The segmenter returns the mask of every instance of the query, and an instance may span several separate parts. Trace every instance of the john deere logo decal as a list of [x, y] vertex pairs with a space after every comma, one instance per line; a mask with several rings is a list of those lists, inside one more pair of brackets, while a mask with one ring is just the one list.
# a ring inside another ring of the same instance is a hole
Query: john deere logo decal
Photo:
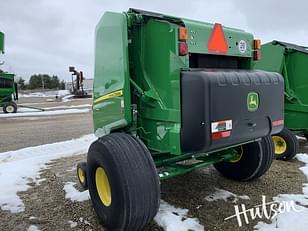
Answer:
[[255, 92], [250, 92], [247, 97], [247, 107], [249, 111], [256, 111], [258, 109], [259, 105], [259, 97], [257, 93]]

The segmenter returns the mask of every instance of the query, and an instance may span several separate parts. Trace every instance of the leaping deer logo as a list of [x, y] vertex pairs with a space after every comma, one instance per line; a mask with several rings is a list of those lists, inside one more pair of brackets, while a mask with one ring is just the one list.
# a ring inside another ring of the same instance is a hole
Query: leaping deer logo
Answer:
[[252, 94], [250, 97], [249, 105], [257, 107], [258, 105], [257, 104], [257, 100]]
[[258, 109], [259, 103], [258, 94], [254, 92], [250, 92], [247, 97], [247, 106], [249, 111], [254, 111]]

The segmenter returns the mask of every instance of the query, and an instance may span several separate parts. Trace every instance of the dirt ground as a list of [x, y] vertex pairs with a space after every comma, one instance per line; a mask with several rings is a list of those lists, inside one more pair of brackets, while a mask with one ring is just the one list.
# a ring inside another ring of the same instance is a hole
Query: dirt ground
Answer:
[[[0, 152], [6, 152], [4, 151], [14, 150], [30, 146], [34, 146], [49, 143], [57, 142], [67, 140], [74, 138], [78, 138], [83, 135], [93, 133], [92, 117], [92, 113], [81, 113], [79, 114], [59, 115], [55, 116], [27, 117], [4, 118], [0, 118], [1, 133], [0, 134]], [[25, 98], [26, 101], [34, 100], [37, 103], [31, 104], [20, 103], [23, 105], [29, 105], [41, 108], [50, 108], [60, 106], [82, 105], [91, 104], [91, 99], [82, 99], [66, 102], [46, 102], [44, 98]]]
[[[224, 218], [234, 215], [234, 203], [230, 200], [226, 201], [220, 200], [212, 202], [206, 201], [205, 197], [214, 192], [216, 188], [227, 190], [238, 195], [249, 195], [250, 200], [239, 200], [236, 204], [245, 203], [247, 208], [261, 203], [261, 195], [266, 195], [268, 200], [279, 194], [288, 193], [301, 193], [305, 177], [299, 169], [302, 165], [299, 161], [293, 160], [288, 162], [280, 161], [274, 161], [272, 166], [268, 173], [259, 179], [249, 183], [235, 182], [224, 178], [212, 167], [204, 169], [160, 183], [162, 199], [176, 207], [189, 209], [190, 217], [198, 218], [206, 230], [232, 231], [241, 230], [252, 230], [258, 219], [240, 228], [235, 218], [224, 222]], [[86, 154], [78, 156], [56, 160], [46, 169], [41, 172], [41, 178], [46, 180], [37, 185], [30, 183], [31, 187], [28, 191], [19, 193], [26, 207], [25, 212], [14, 214], [0, 210], [0, 230], [10, 230], [14, 231], [25, 230], [32, 224], [36, 225], [40, 230], [104, 230], [98, 223], [90, 201], [74, 202], [65, 198], [64, 184], [68, 182], [78, 182], [75, 170], [76, 163], [86, 159]], [[91, 113], [76, 114], [43, 119], [33, 121], [8, 119], [4, 123], [1, 117], [0, 151], [13, 150], [28, 146], [64, 140], [91, 133], [92, 129]], [[147, 230], [163, 230], [153, 222], [144, 229]], [[307, 152], [306, 142], [301, 141], [301, 152]], [[69, 222], [76, 222], [78, 226], [71, 228]], [[17, 125], [18, 129], [11, 129]], [[77, 183], [76, 187], [80, 189]]]

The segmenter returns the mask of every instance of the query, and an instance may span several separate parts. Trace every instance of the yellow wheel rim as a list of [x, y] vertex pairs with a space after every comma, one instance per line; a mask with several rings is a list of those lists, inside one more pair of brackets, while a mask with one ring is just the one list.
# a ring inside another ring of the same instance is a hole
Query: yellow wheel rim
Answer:
[[85, 181], [85, 175], [84, 171], [80, 168], [78, 168], [78, 176], [81, 183], [84, 183]]
[[236, 163], [240, 161], [243, 155], [243, 148], [241, 145], [240, 148], [237, 148], [237, 153], [234, 158], [229, 161], [229, 162], [234, 163]]
[[105, 171], [102, 167], [98, 167], [96, 170], [96, 173], [95, 178], [97, 191], [100, 198], [100, 199], [104, 205], [104, 206], [108, 207], [110, 206], [112, 201], [111, 196], [111, 190], [108, 178]]
[[285, 153], [287, 149], [287, 144], [284, 138], [283, 138], [279, 136], [272, 136], [272, 138], [274, 145], [274, 150], [276, 155], [281, 155]]

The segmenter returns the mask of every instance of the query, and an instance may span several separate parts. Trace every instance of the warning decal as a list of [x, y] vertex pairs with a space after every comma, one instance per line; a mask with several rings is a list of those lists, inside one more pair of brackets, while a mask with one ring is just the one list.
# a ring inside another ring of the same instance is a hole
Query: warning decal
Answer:
[[232, 120], [224, 120], [226, 121], [222, 121], [212, 122], [211, 125], [211, 132], [213, 133], [225, 131], [232, 130]]

